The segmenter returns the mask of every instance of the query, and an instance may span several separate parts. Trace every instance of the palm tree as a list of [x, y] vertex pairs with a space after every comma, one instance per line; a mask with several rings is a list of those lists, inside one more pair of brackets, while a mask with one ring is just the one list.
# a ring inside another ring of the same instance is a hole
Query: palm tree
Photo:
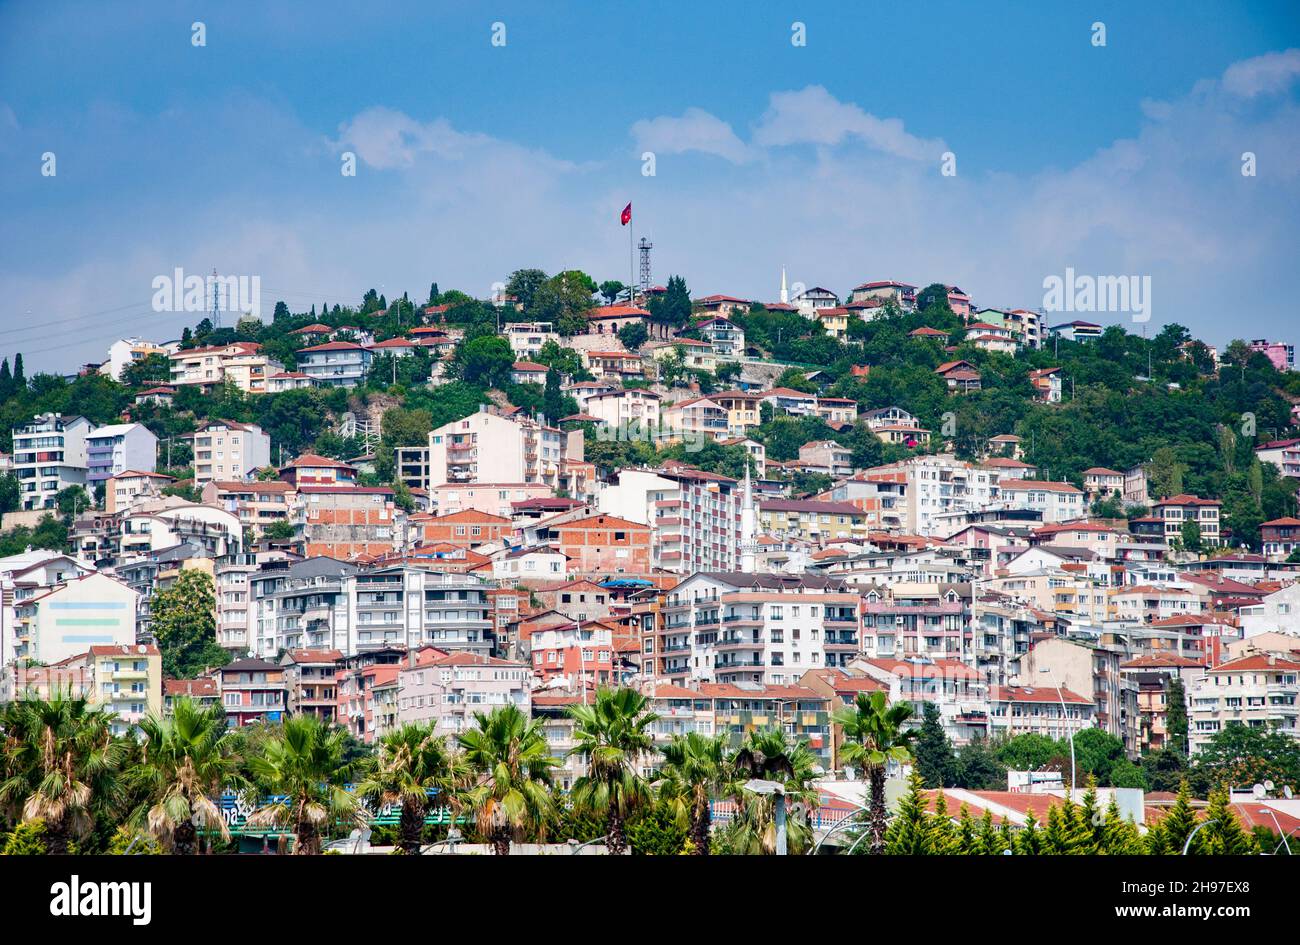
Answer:
[[[752, 793], [743, 786], [748, 779], [776, 780], [784, 786], [784, 802], [788, 809], [797, 805], [807, 809], [815, 808], [819, 797], [813, 783], [820, 771], [817, 757], [805, 741], [791, 742], [785, 732], [775, 727], [751, 732], [729, 762], [728, 775], [732, 779], [727, 791], [737, 800], [739, 810], [730, 828], [731, 852], [749, 855], [774, 853], [776, 849], [775, 796]], [[794, 818], [788, 822], [787, 833], [788, 846], [791, 852], [800, 853], [811, 844], [811, 830], [805, 820]]]
[[634, 689], [624, 687], [613, 690], [603, 687], [597, 691], [594, 703], [571, 706], [569, 713], [575, 724], [574, 734], [575, 744], [569, 755], [584, 755], [588, 758], [587, 773], [575, 783], [572, 796], [574, 807], [606, 817], [606, 841], [611, 855], [622, 855], [626, 849], [625, 823], [630, 814], [650, 798], [649, 785], [636, 768], [639, 760], [654, 749], [653, 736], [646, 730], [659, 717], [648, 709], [649, 699]]
[[145, 737], [140, 760], [127, 771], [127, 783], [143, 792], [146, 798], [140, 810], [148, 830], [161, 844], [178, 854], [192, 854], [198, 851], [198, 827], [219, 832], [223, 839], [229, 840], [229, 831], [216, 800], [224, 786], [238, 786], [237, 764], [224, 710], [216, 704], [205, 709], [187, 698], [176, 701], [171, 716], [164, 718], [151, 716], [142, 722], [140, 728]]
[[860, 768], [867, 774], [870, 786], [869, 814], [870, 850], [871, 854], [883, 854], [885, 845], [886, 815], [884, 792], [888, 761], [905, 762], [911, 758], [911, 745], [916, 737], [916, 730], [903, 727], [913, 714], [912, 705], [903, 701], [888, 706], [885, 692], [877, 691], [870, 693], [858, 693], [854, 705], [842, 706], [833, 714], [833, 723], [841, 727], [844, 739], [839, 753], [843, 762]]
[[261, 744], [261, 752], [246, 760], [253, 776], [273, 799], [252, 814], [247, 822], [254, 827], [292, 827], [295, 837], [293, 854], [312, 855], [320, 853], [322, 829], [340, 819], [358, 817], [360, 806], [355, 795], [345, 790], [342, 785], [351, 772], [344, 759], [346, 736], [342, 729], [331, 728], [313, 714], [288, 718], [278, 730], [272, 730]]
[[662, 748], [663, 762], [661, 769], [660, 796], [687, 824], [694, 854], [708, 856], [711, 851], [711, 799], [728, 782], [724, 736], [706, 736], [696, 732], [690, 732], [683, 736], [676, 737]]
[[538, 721], [531, 721], [512, 703], [493, 710], [490, 714], [475, 713], [475, 727], [459, 736], [459, 743], [465, 754], [465, 761], [474, 776], [474, 784], [462, 793], [461, 799], [465, 806], [474, 811], [480, 832], [487, 837], [497, 855], [509, 855], [511, 840], [531, 831], [541, 835], [553, 810], [553, 802], [550, 794], [551, 769], [559, 763], [551, 754]]
[[355, 790], [359, 796], [378, 800], [384, 804], [401, 803], [397, 846], [407, 854], [419, 854], [430, 790], [449, 798], [461, 781], [463, 770], [459, 754], [449, 748], [444, 738], [436, 735], [434, 724], [407, 723], [381, 737], [377, 753], [366, 766], [366, 774]]
[[92, 832], [96, 814], [112, 812], [121, 798], [120, 767], [127, 754], [126, 743], [112, 735], [113, 714], [89, 708], [86, 698], [59, 695], [50, 700], [24, 700], [9, 704], [0, 725], [3, 732], [3, 779], [0, 783], [0, 804], [24, 822], [40, 820], [45, 824], [47, 850], [51, 854], [67, 854], [71, 842]]

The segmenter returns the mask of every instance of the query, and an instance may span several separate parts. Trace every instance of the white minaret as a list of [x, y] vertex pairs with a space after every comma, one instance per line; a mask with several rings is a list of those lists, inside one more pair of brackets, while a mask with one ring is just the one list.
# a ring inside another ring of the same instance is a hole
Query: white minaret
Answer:
[[739, 547], [740, 555], [740, 571], [747, 574], [755, 572], [757, 548], [756, 538], [757, 530], [757, 518], [748, 463], [746, 467], [741, 515], [741, 531]]
[[783, 304], [788, 304], [788, 292], [785, 266], [782, 267], [781, 284], [779, 295], [779, 301]]

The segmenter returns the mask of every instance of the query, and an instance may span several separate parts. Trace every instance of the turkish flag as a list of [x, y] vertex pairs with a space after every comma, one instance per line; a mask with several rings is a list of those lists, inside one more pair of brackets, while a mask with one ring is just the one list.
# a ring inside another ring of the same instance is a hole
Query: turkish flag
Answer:
[[621, 225], [625, 226], [629, 224], [632, 216], [632, 205], [630, 202], [623, 210], [621, 214]]

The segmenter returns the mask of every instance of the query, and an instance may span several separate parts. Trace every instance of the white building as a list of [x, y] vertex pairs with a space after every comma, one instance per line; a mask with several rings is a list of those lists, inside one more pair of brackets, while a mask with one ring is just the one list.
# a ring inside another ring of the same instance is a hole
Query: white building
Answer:
[[1005, 506], [1012, 508], [1026, 508], [1041, 512], [1043, 522], [1049, 524], [1075, 520], [1084, 515], [1084, 492], [1069, 483], [1023, 479], [1002, 479], [999, 484], [1000, 493]]
[[443, 425], [429, 433], [428, 486], [432, 488], [448, 482], [543, 483], [553, 486], [557, 484], [565, 454], [565, 439], [562, 432], [526, 417], [505, 418], [484, 409], [468, 417]]
[[1248, 727], [1274, 730], [1295, 738], [1300, 738], [1297, 698], [1300, 694], [1300, 662], [1273, 654], [1253, 653], [1208, 669], [1202, 679], [1194, 681], [1189, 692], [1189, 748], [1193, 755], [1207, 746], [1211, 738], [1235, 721]]
[[110, 478], [128, 470], [151, 472], [156, 468], [157, 438], [148, 428], [138, 423], [128, 423], [98, 427], [86, 435], [87, 481], [92, 486], [101, 484]]
[[360, 384], [365, 378], [373, 358], [372, 350], [360, 344], [346, 341], [333, 341], [303, 349], [296, 352], [300, 372], [311, 378], [317, 385], [351, 387]]
[[122, 371], [130, 364], [156, 354], [166, 357], [169, 353], [168, 347], [135, 337], [117, 340], [108, 348], [108, 360], [101, 366], [100, 371], [116, 380], [120, 381]]
[[22, 510], [54, 509], [57, 493], [72, 485], [87, 485], [87, 459], [86, 440], [92, 429], [91, 422], [80, 416], [64, 417], [55, 413], [45, 413], [13, 429], [13, 471], [19, 483]]
[[215, 420], [204, 423], [193, 436], [195, 486], [200, 487], [212, 480], [241, 480], [247, 478], [251, 471], [270, 465], [270, 437], [257, 425], [224, 420]]

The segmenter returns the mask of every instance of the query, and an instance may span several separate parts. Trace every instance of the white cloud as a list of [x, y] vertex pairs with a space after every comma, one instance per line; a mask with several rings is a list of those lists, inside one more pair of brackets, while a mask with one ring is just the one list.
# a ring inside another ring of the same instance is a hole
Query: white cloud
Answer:
[[1230, 93], [1245, 98], [1252, 98], [1260, 94], [1274, 94], [1287, 91], [1300, 75], [1300, 49], [1290, 49], [1285, 51], [1271, 53], [1233, 64], [1226, 69], [1222, 81], [1223, 88]]
[[879, 118], [856, 105], [838, 100], [822, 86], [813, 85], [798, 91], [772, 93], [769, 107], [755, 131], [754, 142], [763, 147], [801, 144], [836, 145], [853, 138], [882, 153], [910, 160], [937, 160], [945, 149], [941, 140], [928, 140], [916, 137], [906, 131], [902, 120], [897, 118]]
[[719, 156], [733, 163], [744, 163], [752, 158], [750, 150], [737, 136], [729, 124], [697, 107], [687, 108], [681, 117], [664, 116], [636, 121], [631, 130], [639, 150], [649, 150], [661, 154], [679, 154], [692, 151]]

